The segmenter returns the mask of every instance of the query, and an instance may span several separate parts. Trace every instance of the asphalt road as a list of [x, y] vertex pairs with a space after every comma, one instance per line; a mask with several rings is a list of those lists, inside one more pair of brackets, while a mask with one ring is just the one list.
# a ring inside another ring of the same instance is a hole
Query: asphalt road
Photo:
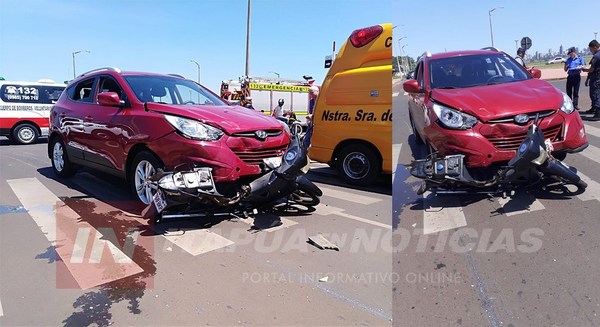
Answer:
[[[410, 162], [414, 156], [421, 157], [424, 150], [415, 145], [408, 121], [407, 99], [399, 83], [394, 85], [394, 141], [398, 155], [398, 164], [393, 183], [394, 252], [393, 257], [393, 271], [400, 277], [393, 287], [393, 308], [394, 326], [585, 326], [600, 325], [600, 238], [599, 202], [600, 188], [600, 122], [585, 122], [590, 145], [584, 152], [568, 156], [565, 162], [577, 168], [589, 185], [585, 193], [575, 196], [565, 196], [548, 192], [521, 192], [511, 199], [492, 198], [485, 196], [417, 196], [415, 191], [419, 184], [401, 164]], [[591, 106], [587, 90], [582, 85], [580, 107], [585, 110]], [[551, 82], [561, 90], [565, 90], [565, 80]]]
[[[139, 217], [140, 209], [122, 181], [84, 169], [68, 180], [57, 179], [53, 175], [44, 142], [26, 146], [10, 144], [6, 139], [0, 141], [0, 326], [81, 326], [94, 325], [137, 326], [256, 325], [390, 325], [392, 312], [391, 237], [391, 185], [388, 177], [371, 188], [358, 189], [342, 184], [325, 165], [315, 164], [309, 175], [324, 191], [321, 204], [311, 212], [301, 210], [285, 214], [262, 214], [246, 219], [233, 218], [180, 220], [154, 225]], [[339, 251], [319, 249], [307, 242], [308, 237], [319, 234], [339, 246]], [[270, 227], [280, 220], [282, 225]]]

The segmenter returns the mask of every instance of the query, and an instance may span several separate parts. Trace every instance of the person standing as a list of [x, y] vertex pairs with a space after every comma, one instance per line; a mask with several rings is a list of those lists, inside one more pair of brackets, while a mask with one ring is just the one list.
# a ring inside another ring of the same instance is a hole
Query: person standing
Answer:
[[284, 103], [284, 99], [279, 99], [278, 102], [278, 106], [275, 107], [272, 111], [271, 115], [276, 118], [283, 118], [285, 115], [283, 108]]
[[594, 54], [590, 62], [590, 67], [581, 69], [588, 73], [591, 99], [592, 104], [592, 108], [585, 113], [589, 113], [593, 114], [593, 118], [588, 119], [594, 121], [600, 121], [600, 50], [600, 43], [596, 40], [592, 40], [589, 44], [589, 49]]
[[584, 59], [578, 55], [576, 49], [572, 47], [568, 49], [568, 53], [569, 57], [566, 61], [564, 65], [564, 70], [568, 74], [567, 78], [566, 87], [567, 94], [571, 99], [576, 110], [579, 110], [578, 103], [580, 83], [581, 81], [581, 71], [585, 64]]
[[524, 56], [525, 58], [525, 49], [521, 48], [518, 48], [517, 53], [517, 57], [515, 57], [515, 60], [520, 64], [526, 69], [527, 69], [527, 65], [526, 67]]

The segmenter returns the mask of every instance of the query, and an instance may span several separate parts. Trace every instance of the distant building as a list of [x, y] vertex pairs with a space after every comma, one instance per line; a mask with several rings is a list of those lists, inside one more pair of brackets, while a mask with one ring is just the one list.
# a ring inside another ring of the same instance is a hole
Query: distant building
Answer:
[[561, 56], [564, 52], [563, 49], [563, 45], [561, 44], [559, 48], [559, 53]]

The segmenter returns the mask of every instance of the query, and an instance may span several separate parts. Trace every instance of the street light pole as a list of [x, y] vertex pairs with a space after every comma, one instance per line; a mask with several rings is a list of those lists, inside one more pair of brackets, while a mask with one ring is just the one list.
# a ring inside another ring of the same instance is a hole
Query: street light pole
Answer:
[[72, 56], [73, 72], [74, 80], [76, 77], [76, 68], [75, 59], [75, 55], [79, 53], [84, 52], [90, 53], [90, 51], [88, 50], [78, 50], [80, 51], [76, 51], [72, 52]]
[[[402, 57], [402, 50], [401, 43], [400, 41], [405, 38], [407, 37], [405, 36], [400, 38], [399, 37], [398, 42], [399, 54], [397, 55], [400, 55], [396, 57], [397, 67], [398, 65], [398, 69], [401, 73], [401, 69], [400, 62], [398, 58], [399, 57], [403, 58]], [[402, 63], [404, 63], [404, 59], [402, 59]], [[401, 66], [403, 66], [402, 68], [405, 68], [404, 65]], [[407, 71], [403, 72], [406, 73], [406, 72]]]
[[[408, 73], [409, 68], [409, 64], [408, 57], [405, 55], [403, 57], [403, 62], [405, 62], [405, 69]], [[405, 54], [404, 49], [407, 45], [408, 44], [406, 44], [402, 46], [401, 51], [402, 54]]]
[[246, 55], [245, 76], [249, 78], [249, 64], [250, 56], [249, 58], [250, 48], [250, 39], [251, 19], [251, 0], [248, 0], [247, 17], [247, 27], [246, 48]]
[[594, 40], [597, 40], [597, 33], [599, 32], [594, 32]]
[[497, 7], [488, 11], [489, 17], [490, 31], [491, 41], [491, 45], [493, 48], [494, 44], [493, 37], [492, 20], [492, 16], [491, 13], [497, 9], [501, 9], [505, 7]]
[[272, 73], [276, 75], [277, 75], [277, 79], [280, 79], [280, 74], [276, 72], [272, 71], [268, 73]]
[[514, 40], [515, 42], [515, 51], [518, 51], [518, 40]]
[[190, 60], [190, 62], [192, 62], [196, 64], [197, 66], [197, 77], [198, 75], [197, 80], [199, 84], [200, 82], [200, 64], [194, 60]]

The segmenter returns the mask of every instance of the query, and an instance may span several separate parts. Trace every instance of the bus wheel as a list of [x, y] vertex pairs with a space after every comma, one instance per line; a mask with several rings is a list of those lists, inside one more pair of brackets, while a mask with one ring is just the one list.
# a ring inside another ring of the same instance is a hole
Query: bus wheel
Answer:
[[38, 132], [35, 126], [27, 123], [19, 125], [15, 127], [12, 133], [12, 139], [16, 142], [22, 144], [29, 144], [33, 143], [37, 140], [38, 136]]
[[346, 145], [340, 152], [338, 157], [336, 166], [339, 173], [344, 180], [350, 184], [364, 186], [373, 183], [377, 178], [380, 173], [381, 167], [380, 161], [374, 151], [370, 148], [362, 144]]

